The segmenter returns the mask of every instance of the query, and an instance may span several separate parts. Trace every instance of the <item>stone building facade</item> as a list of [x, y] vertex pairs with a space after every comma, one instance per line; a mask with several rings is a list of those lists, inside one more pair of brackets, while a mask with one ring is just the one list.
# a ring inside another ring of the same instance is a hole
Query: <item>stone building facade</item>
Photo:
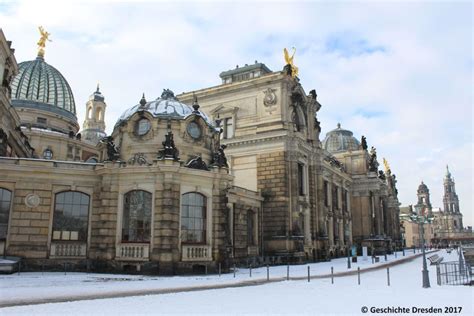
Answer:
[[[351, 245], [369, 246], [376, 251], [390, 250], [399, 245], [398, 204], [394, 177], [389, 169], [379, 172], [375, 149], [369, 152], [364, 139], [361, 143], [350, 132], [340, 128], [329, 133], [324, 142], [320, 141], [320, 125], [317, 114], [321, 107], [314, 89], [306, 93], [297, 77], [292, 75], [292, 65], [286, 65], [282, 71], [272, 71], [261, 62], [223, 72], [221, 85], [175, 96], [171, 90], [164, 89], [160, 97], [148, 102], [144, 96], [119, 117], [110, 136], [105, 135], [106, 99], [98, 87], [86, 103], [86, 117], [80, 133], [72, 89], [59, 71], [46, 62], [43, 51], [35, 60], [16, 64], [13, 57], [3, 59], [3, 67], [16, 74], [5, 88], [2, 108], [9, 110], [0, 128], [11, 134], [16, 154], [0, 154], [0, 249], [5, 255], [22, 257], [29, 266], [58, 265], [67, 262], [98, 270], [146, 271], [167, 274], [215, 269], [219, 263], [224, 270], [233, 263], [267, 263], [269, 258], [299, 262], [343, 256]], [[7, 55], [13, 56], [4, 38], [0, 38]], [[343, 140], [338, 148], [337, 139]]]

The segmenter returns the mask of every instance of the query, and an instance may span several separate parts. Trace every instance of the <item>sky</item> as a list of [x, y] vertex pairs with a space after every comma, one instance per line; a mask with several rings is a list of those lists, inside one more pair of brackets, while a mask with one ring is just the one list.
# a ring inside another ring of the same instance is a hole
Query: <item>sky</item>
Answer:
[[442, 207], [443, 179], [448, 164], [455, 181], [465, 226], [473, 224], [473, 180], [472, 160], [473, 138], [473, 4], [469, 1], [381, 1], [377, 2], [299, 1], [232, 1], [182, 2], [134, 1], [19, 1], [15, 2], [0, 0], [0, 25], [7, 39], [13, 41], [17, 62], [36, 58], [39, 24], [51, 33], [52, 42], [47, 43], [45, 59], [65, 76], [73, 90], [79, 123], [83, 123], [86, 103], [98, 82], [107, 102], [106, 125], [109, 133], [122, 112], [139, 102], [143, 92], [148, 100], [159, 97], [163, 89], [169, 88], [177, 94], [220, 84], [219, 73], [258, 60], [276, 72], [284, 67], [283, 48], [296, 47], [295, 63], [299, 68], [300, 82], [307, 92], [315, 88], [322, 107], [318, 114], [322, 129], [321, 139], [340, 122], [343, 128], [351, 130], [358, 139], [365, 134], [369, 146], [376, 146], [380, 164], [383, 156], [387, 159], [398, 180], [399, 198], [402, 205], [416, 204], [416, 191], [422, 180], [429, 187], [433, 207]]

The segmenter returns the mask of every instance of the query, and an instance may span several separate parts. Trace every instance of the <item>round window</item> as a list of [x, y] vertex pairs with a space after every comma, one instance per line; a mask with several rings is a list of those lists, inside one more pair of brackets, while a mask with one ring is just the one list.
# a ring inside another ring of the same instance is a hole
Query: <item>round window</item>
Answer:
[[44, 150], [43, 154], [43, 158], [46, 159], [50, 160], [51, 159], [53, 158], [53, 154], [52, 150], [48, 149], [47, 149], [45, 150]]
[[137, 122], [137, 124], [136, 131], [139, 136], [145, 135], [150, 129], [151, 128], [151, 124], [149, 120], [145, 119], [142, 119]]
[[199, 125], [195, 122], [190, 122], [187, 127], [187, 131], [190, 136], [195, 139], [198, 139], [201, 135], [201, 129]]

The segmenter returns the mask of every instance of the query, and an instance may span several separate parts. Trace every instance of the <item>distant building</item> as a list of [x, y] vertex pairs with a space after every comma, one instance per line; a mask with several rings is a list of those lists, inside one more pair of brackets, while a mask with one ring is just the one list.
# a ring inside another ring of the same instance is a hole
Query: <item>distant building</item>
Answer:
[[[432, 208], [430, 200], [430, 194], [427, 185], [422, 182], [419, 187], [417, 193], [418, 201], [416, 206], [419, 206], [424, 215], [432, 218], [432, 222], [425, 225], [425, 239], [428, 244], [444, 246], [461, 242], [470, 242], [474, 241], [474, 236], [472, 232], [472, 227], [463, 228], [462, 214], [459, 207], [459, 200], [455, 188], [455, 183], [447, 166], [444, 181], [444, 192], [443, 197], [444, 211], [440, 208]], [[414, 214], [413, 207], [411, 206], [400, 208], [400, 221], [403, 227], [404, 240], [407, 247], [417, 246], [421, 245], [419, 234], [419, 225], [411, 220], [410, 216]]]

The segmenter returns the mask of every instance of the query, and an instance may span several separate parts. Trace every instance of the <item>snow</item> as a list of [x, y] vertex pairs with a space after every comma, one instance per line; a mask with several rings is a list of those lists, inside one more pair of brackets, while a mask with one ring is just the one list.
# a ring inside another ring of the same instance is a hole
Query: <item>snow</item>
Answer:
[[[45, 315], [68, 314], [75, 315], [90, 314], [94, 315], [101, 314], [133, 315], [138, 314], [176, 314], [199, 315], [217, 314], [222, 315], [244, 314], [273, 315], [277, 314], [306, 315], [337, 313], [362, 315], [360, 311], [363, 306], [383, 308], [388, 307], [406, 307], [410, 309], [414, 307], [462, 307], [461, 314], [472, 315], [473, 309], [472, 302], [473, 294], [472, 287], [460, 286], [437, 286], [435, 266], [429, 266], [431, 287], [425, 290], [421, 286], [421, 275], [422, 259], [418, 258], [410, 262], [390, 267], [391, 286], [387, 286], [387, 275], [386, 268], [361, 274], [361, 285], [357, 285], [357, 275], [337, 277], [331, 285], [331, 278], [291, 281], [284, 281], [255, 286], [165, 294], [47, 304], [0, 308], [0, 315]], [[240, 269], [234, 279], [232, 274], [195, 277], [158, 277], [68, 273], [67, 275], [61, 274], [22, 273], [21, 275], [0, 276], [0, 303], [13, 299], [42, 298], [72, 295], [83, 293], [91, 295], [137, 289], [175, 288], [200, 285], [235, 283], [239, 282], [266, 278], [266, 267], [252, 270], [252, 278], [250, 278], [248, 269]], [[310, 265], [312, 275], [328, 274], [332, 265], [335, 273], [347, 271], [346, 259], [337, 259], [329, 262]], [[307, 265], [290, 266], [290, 275], [304, 277], [307, 273]], [[286, 266], [270, 267], [270, 275], [272, 279], [286, 276]], [[448, 261], [458, 260], [456, 252], [448, 254], [443, 250], [440, 254]], [[375, 266], [368, 261], [352, 268]]]

